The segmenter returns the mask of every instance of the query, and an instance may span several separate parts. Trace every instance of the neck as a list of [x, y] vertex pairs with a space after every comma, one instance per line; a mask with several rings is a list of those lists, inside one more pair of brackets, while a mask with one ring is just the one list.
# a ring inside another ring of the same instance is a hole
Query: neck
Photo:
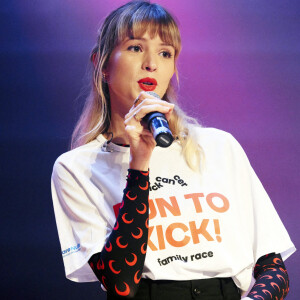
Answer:
[[111, 138], [111, 134], [110, 136], [109, 132], [111, 132], [113, 133], [113, 137], [112, 141], [113, 143], [124, 144], [129, 144], [129, 141], [127, 137], [125, 132], [124, 121], [124, 116], [122, 116], [118, 113], [113, 113], [112, 111], [111, 116], [111, 123], [109, 129], [108, 129], [108, 134], [104, 134], [104, 135], [106, 139], [110, 139]]

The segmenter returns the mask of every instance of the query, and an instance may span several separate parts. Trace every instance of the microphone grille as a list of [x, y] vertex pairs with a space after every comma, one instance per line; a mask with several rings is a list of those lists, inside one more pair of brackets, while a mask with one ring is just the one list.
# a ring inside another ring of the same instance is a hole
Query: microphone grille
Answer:
[[159, 95], [152, 91], [147, 91], [146, 93], [159, 99], [160, 99]]

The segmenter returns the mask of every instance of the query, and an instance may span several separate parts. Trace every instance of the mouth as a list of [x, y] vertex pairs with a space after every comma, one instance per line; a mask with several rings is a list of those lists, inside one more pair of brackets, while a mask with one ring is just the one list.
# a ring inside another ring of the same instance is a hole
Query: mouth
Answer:
[[145, 91], [151, 91], [155, 90], [155, 89], [157, 86], [157, 82], [154, 78], [150, 78], [149, 77], [141, 79], [138, 82], [139, 85], [141, 89], [143, 89]]

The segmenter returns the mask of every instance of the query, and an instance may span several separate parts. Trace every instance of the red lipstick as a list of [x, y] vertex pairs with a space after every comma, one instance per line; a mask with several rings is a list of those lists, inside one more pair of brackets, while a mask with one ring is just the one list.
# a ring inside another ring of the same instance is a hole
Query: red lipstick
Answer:
[[157, 85], [157, 81], [153, 78], [151, 78], [147, 77], [147, 78], [140, 79], [138, 82], [139, 85], [141, 89], [143, 89], [145, 91], [151, 91], [155, 90], [155, 89]]

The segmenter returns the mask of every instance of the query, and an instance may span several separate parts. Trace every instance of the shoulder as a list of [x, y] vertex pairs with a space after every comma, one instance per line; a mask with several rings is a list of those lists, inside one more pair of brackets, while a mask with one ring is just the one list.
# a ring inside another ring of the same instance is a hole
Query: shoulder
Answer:
[[231, 159], [236, 161], [239, 160], [244, 161], [248, 161], [247, 155], [242, 147], [235, 137], [230, 133], [220, 129], [209, 127], [192, 126], [190, 130], [191, 133], [205, 153], [205, 155], [209, 155], [219, 159]]
[[53, 174], [65, 173], [67, 171], [70, 173], [76, 172], [76, 170], [82, 170], [86, 169], [88, 165], [92, 164], [95, 160], [100, 150], [101, 145], [97, 139], [96, 139], [88, 143], [66, 152], [60, 155], [56, 160], [53, 167]]
[[232, 134], [223, 130], [215, 128], [210, 127], [206, 127], [194, 126], [194, 125], [190, 127], [190, 131], [191, 133], [196, 139], [201, 146], [208, 145], [216, 146], [217, 145], [231, 145], [233, 146], [238, 144], [239, 145], [238, 141], [234, 138]]

